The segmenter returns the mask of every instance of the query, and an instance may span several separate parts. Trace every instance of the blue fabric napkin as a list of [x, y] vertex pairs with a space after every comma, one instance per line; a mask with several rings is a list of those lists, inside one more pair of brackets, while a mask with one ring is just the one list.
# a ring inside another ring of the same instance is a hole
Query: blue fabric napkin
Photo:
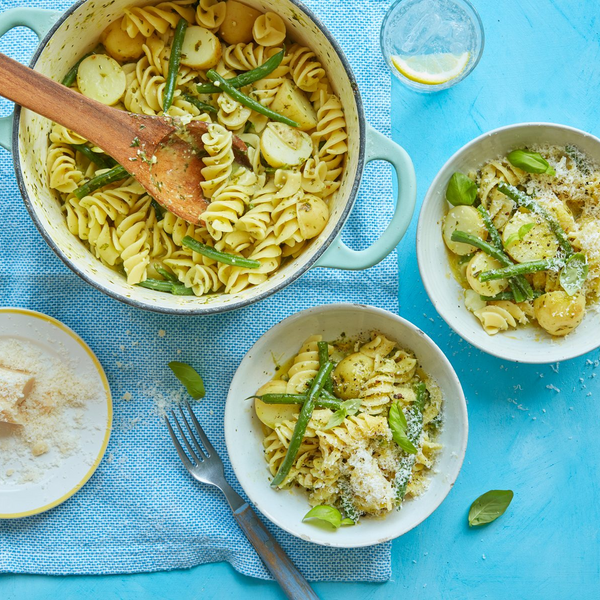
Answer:
[[[166, 366], [174, 358], [194, 365], [204, 377], [208, 396], [196, 405], [196, 413], [225, 463], [228, 481], [243, 494], [232, 473], [224, 443], [223, 428], [224, 405], [229, 383], [240, 361], [256, 339], [277, 322], [302, 309], [324, 303], [355, 300], [396, 311], [397, 274], [396, 257], [392, 255], [372, 269], [360, 273], [315, 269], [275, 296], [245, 309], [212, 317], [171, 317], [140, 311], [110, 299], [80, 280], [52, 253], [29, 218], [16, 184], [10, 154], [0, 149], [0, 304], [35, 309], [57, 318], [75, 330], [91, 346], [106, 370], [114, 397], [114, 427], [106, 456], [94, 476], [77, 495], [48, 513], [0, 524], [0, 571], [54, 574], [100, 574], [166, 570], [225, 560], [245, 575], [269, 579], [266, 569], [234, 521], [224, 497], [215, 489], [196, 483], [181, 467], [156, 406], [182, 390]], [[379, 27], [389, 2], [380, 0], [354, 0], [350, 2], [306, 1], [337, 38], [355, 69], [370, 123], [389, 135], [389, 77], [379, 50]], [[324, 548], [299, 540], [267, 523], [285, 550], [309, 580], [383, 581], [391, 577], [390, 544], [351, 550]], [[354, 213], [343, 237], [356, 248], [366, 247], [381, 232], [393, 211], [388, 167], [380, 163], [368, 167]], [[37, 42], [33, 33], [17, 28], [1, 39], [0, 50], [27, 64]], [[1, 11], [20, 5], [66, 9], [68, 3], [51, 0], [26, 1], [0, 0]], [[9, 114], [9, 103], [2, 102], [3, 114]]]

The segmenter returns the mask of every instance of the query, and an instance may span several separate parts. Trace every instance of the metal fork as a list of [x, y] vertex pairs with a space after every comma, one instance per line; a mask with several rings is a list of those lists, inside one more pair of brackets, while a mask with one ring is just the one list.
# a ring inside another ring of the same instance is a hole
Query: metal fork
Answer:
[[190, 421], [181, 406], [179, 407], [180, 417], [172, 409], [171, 416], [188, 453], [183, 448], [167, 415], [165, 421], [178, 454], [189, 473], [197, 480], [206, 484], [215, 486], [223, 492], [233, 512], [234, 517], [244, 533], [255, 549], [269, 571], [277, 581], [289, 599], [296, 600], [319, 600], [316, 594], [251, 508], [225, 479], [223, 463], [205, 433], [193, 412], [189, 403], [185, 402]]

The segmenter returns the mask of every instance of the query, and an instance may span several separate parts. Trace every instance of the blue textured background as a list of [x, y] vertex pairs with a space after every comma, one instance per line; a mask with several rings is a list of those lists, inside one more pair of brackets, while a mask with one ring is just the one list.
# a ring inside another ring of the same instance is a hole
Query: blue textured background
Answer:
[[[393, 576], [386, 584], [319, 583], [314, 586], [324, 599], [355, 597], [378, 600], [409, 595], [413, 599], [513, 598], [533, 600], [566, 598], [593, 599], [600, 595], [600, 507], [598, 496], [600, 442], [597, 433], [600, 418], [597, 352], [557, 366], [520, 366], [488, 357], [463, 342], [446, 327], [427, 300], [416, 267], [413, 228], [400, 246], [400, 312], [432, 336], [447, 354], [461, 377], [469, 403], [470, 437], [465, 463], [457, 484], [441, 508], [421, 526], [393, 543]], [[456, 149], [483, 131], [514, 122], [544, 120], [567, 124], [600, 134], [597, 88], [600, 73], [598, 29], [600, 6], [597, 1], [541, 0], [475, 1], [485, 25], [487, 42], [481, 63], [466, 81], [446, 92], [429, 96], [417, 95], [396, 84], [392, 96], [393, 135], [410, 153], [417, 167], [420, 201], [437, 170]], [[0, 596], [7, 599], [100, 597], [109, 598], [283, 598], [275, 584], [260, 582], [239, 575], [226, 563], [177, 572], [130, 576], [57, 578], [26, 576], [0, 576]], [[468, 530], [465, 517], [471, 500], [490, 488], [512, 488], [516, 497], [504, 517], [486, 528]]]

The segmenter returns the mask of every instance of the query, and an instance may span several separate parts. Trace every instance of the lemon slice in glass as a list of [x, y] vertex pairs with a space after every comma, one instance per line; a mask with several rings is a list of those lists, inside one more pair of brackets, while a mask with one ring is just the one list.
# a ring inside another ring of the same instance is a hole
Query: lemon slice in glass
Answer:
[[437, 85], [445, 83], [455, 78], [462, 73], [469, 61], [470, 57], [470, 52], [465, 52], [459, 55], [448, 53], [436, 53], [403, 57], [399, 56], [392, 56], [392, 61], [394, 65], [402, 75], [413, 81], [426, 85]]

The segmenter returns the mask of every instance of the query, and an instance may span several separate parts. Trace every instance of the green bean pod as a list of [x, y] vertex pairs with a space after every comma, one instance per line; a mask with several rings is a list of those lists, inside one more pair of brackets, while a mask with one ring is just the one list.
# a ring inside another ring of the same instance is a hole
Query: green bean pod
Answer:
[[299, 127], [298, 123], [266, 107], [256, 100], [246, 95], [231, 85], [212, 68], [207, 73], [207, 77], [216, 84], [219, 88], [233, 99], [237, 101], [241, 104], [271, 119], [288, 125], [292, 127]]
[[71, 144], [72, 148], [79, 152], [87, 158], [92, 162], [98, 166], [103, 169], [108, 168], [112, 168], [116, 163], [112, 158], [103, 153], [94, 152], [91, 148], [84, 144]]
[[533, 273], [546, 270], [562, 268], [565, 264], [564, 260], [553, 258], [526, 262], [512, 265], [501, 269], [494, 269], [484, 272], [479, 275], [479, 280], [483, 282], [514, 277], [518, 275]]
[[182, 97], [188, 102], [195, 106], [199, 111], [204, 112], [217, 113], [218, 109], [211, 105], [202, 101], [196, 97], [190, 94], [183, 94]]
[[[257, 398], [267, 404], [303, 404], [307, 399], [307, 395], [295, 394], [265, 394], [261, 396], [252, 396], [249, 398]], [[341, 405], [341, 401], [337, 399], [331, 399], [323, 396], [323, 393], [317, 400], [315, 404], [316, 407], [330, 409], [334, 411], [339, 409]]]
[[303, 405], [299, 415], [284, 459], [271, 483], [271, 487], [278, 487], [284, 482], [288, 475], [295, 460], [300, 447], [307, 427], [312, 415], [316, 402], [320, 395], [325, 382], [330, 375], [334, 367], [334, 363], [328, 362], [320, 367], [313, 381], [306, 400]]
[[[329, 361], [329, 343], [322, 341], [317, 342], [319, 362], [320, 366], [322, 366]], [[331, 392], [333, 391], [333, 382], [330, 376], [326, 381], [324, 385], [324, 390]]]
[[172, 104], [178, 76], [181, 57], [181, 51], [186, 31], [188, 24], [185, 18], [181, 18], [176, 27], [171, 49], [169, 60], [169, 64], [163, 96], [163, 113], [167, 113]]
[[256, 269], [261, 266], [261, 262], [240, 256], [219, 251], [211, 247], [200, 242], [189, 236], [185, 236], [181, 244], [200, 254], [218, 262], [228, 264], [233, 266], [251, 269]]
[[194, 295], [193, 290], [184, 286], [184, 284], [166, 280], [146, 279], [146, 280], [137, 284], [138, 286], [157, 291], [168, 293], [175, 295], [187, 296]]
[[[245, 72], [235, 77], [225, 80], [228, 84], [236, 88], [240, 88], [255, 82], [266, 77], [278, 67], [282, 61], [286, 50], [282, 50], [270, 58], [257, 68]], [[223, 90], [215, 84], [199, 84], [196, 86], [199, 93], [206, 94], [219, 93]]]
[[83, 198], [96, 190], [116, 181], [122, 180], [129, 177], [129, 173], [121, 165], [117, 165], [108, 171], [95, 177], [74, 191], [74, 195], [79, 199]]
[[[512, 290], [512, 296], [517, 303], [533, 297], [533, 291], [529, 283], [524, 277], [521, 276], [516, 278], [512, 278], [510, 282]], [[482, 217], [491, 239], [494, 244], [499, 250], [504, 251], [504, 247], [499, 233], [494, 224], [488, 211], [481, 205], [477, 209]]]
[[540, 216], [545, 220], [557, 239], [560, 246], [568, 257], [573, 253], [572, 247], [567, 237], [565, 232], [559, 222], [542, 206], [529, 196], [515, 187], [502, 182], [498, 186], [498, 190], [505, 195], [514, 200], [517, 205], [523, 207]]

